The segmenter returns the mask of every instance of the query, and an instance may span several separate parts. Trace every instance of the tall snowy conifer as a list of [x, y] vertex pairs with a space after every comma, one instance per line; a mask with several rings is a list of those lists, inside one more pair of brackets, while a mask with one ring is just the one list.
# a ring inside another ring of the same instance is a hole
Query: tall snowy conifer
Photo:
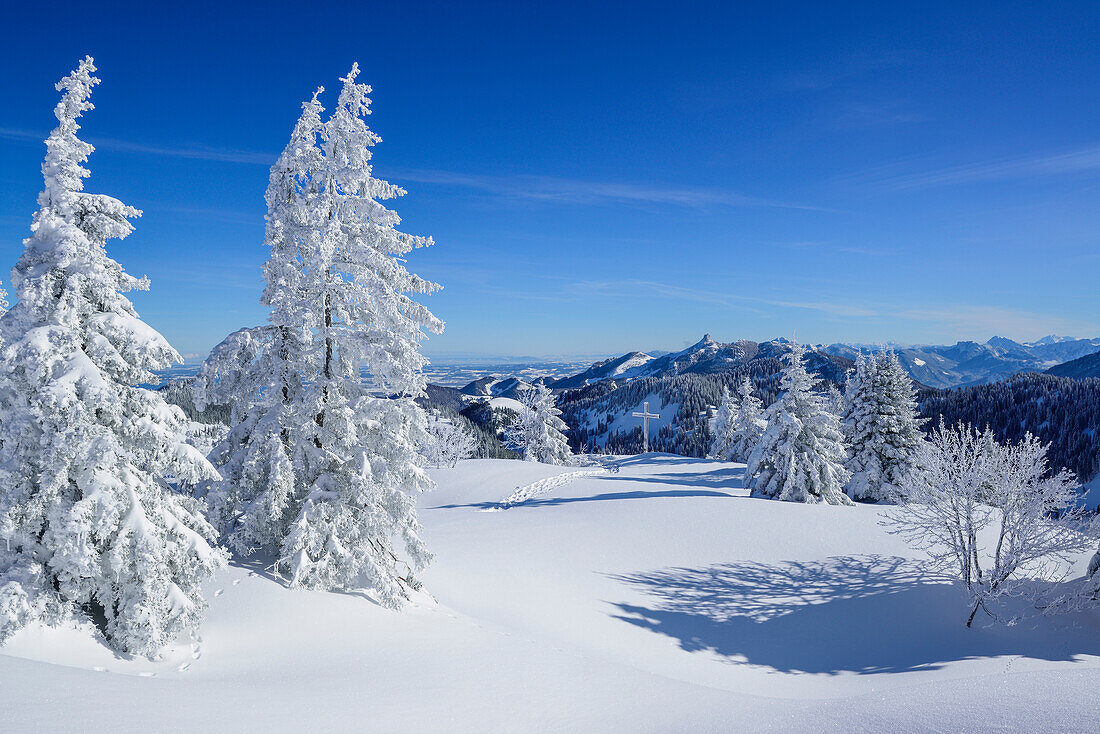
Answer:
[[[370, 587], [385, 606], [398, 606], [410, 588], [419, 588], [413, 574], [431, 559], [420, 538], [413, 496], [434, 486], [422, 468], [418, 449], [427, 418], [415, 401], [426, 389], [422, 369], [426, 361], [418, 349], [426, 329], [439, 334], [444, 324], [408, 293], [431, 293], [440, 287], [409, 272], [402, 262], [411, 249], [432, 244], [432, 239], [398, 232], [399, 216], [380, 202], [404, 195], [405, 190], [372, 176], [371, 148], [381, 140], [362, 119], [370, 113], [369, 86], [355, 82], [359, 69], [356, 63], [344, 82], [336, 107], [320, 132], [325, 164], [314, 186], [313, 207], [320, 221], [319, 239], [306, 241], [301, 254], [303, 273], [294, 310], [302, 315], [310, 337], [302, 357], [308, 376], [303, 394], [295, 402], [299, 423], [308, 427], [309, 439], [297, 446], [295, 459], [303, 500], [282, 547], [280, 566], [290, 571], [293, 583], [315, 588]], [[400, 539], [409, 561], [403, 560], [394, 538]], [[360, 367], [366, 371], [366, 385], [360, 376]]]
[[846, 467], [851, 475], [847, 488], [848, 495], [855, 499], [879, 501], [889, 499], [915, 465], [917, 453], [923, 440], [912, 381], [893, 352], [883, 352], [876, 355], [860, 357], [849, 379], [842, 425], [849, 451]]
[[709, 425], [711, 437], [711, 443], [708, 455], [711, 458], [723, 461], [729, 461], [731, 457], [735, 426], [734, 417], [738, 409], [738, 403], [727, 388], [724, 392], [716, 412]]
[[49, 135], [43, 170], [45, 184], [24, 252], [11, 272], [18, 303], [0, 319], [3, 346], [0, 389], [0, 640], [34, 619], [54, 624], [72, 613], [99, 622], [109, 643], [119, 651], [152, 657], [175, 637], [196, 630], [206, 606], [199, 585], [225, 561], [197, 502], [170, 489], [167, 478], [191, 484], [217, 476], [212, 466], [185, 439], [185, 417], [179, 408], [166, 404], [158, 393], [134, 386], [155, 380], [151, 372], [182, 360], [161, 335], [141, 321], [124, 292], [148, 289], [148, 281], [130, 276], [105, 252], [106, 241], [128, 235], [138, 211], [108, 196], [83, 192], [84, 164], [93, 147], [77, 138], [78, 120], [89, 108], [95, 69], [90, 56], [56, 86], [64, 95], [54, 111], [60, 125]]
[[737, 410], [732, 419], [733, 432], [730, 447], [731, 460], [747, 460], [754, 450], [766, 428], [767, 424], [763, 416], [763, 409], [761, 401], [753, 395], [751, 380], [746, 376], [742, 380], [738, 388]]
[[523, 407], [505, 432], [505, 444], [511, 449], [521, 453], [525, 460], [551, 464], [568, 465], [572, 459], [567, 440], [563, 433], [568, 427], [560, 417], [561, 411], [557, 409], [555, 398], [549, 387], [542, 383], [535, 385], [525, 385], [518, 391], [518, 398]]
[[780, 385], [782, 395], [765, 412], [767, 427], [747, 463], [746, 476], [753, 496], [800, 502], [848, 505], [853, 504], [843, 490], [849, 472], [844, 468], [845, 450], [837, 417], [825, 410], [824, 398], [813, 391], [814, 381], [804, 366], [804, 348], [793, 343]]
[[290, 143], [272, 171], [267, 197], [269, 259], [264, 269], [267, 284], [262, 301], [271, 307], [270, 325], [232, 335], [209, 363], [197, 385], [200, 402], [213, 401], [223, 392], [245, 398], [235, 410], [236, 427], [213, 457], [225, 466], [226, 480], [210, 488], [211, 503], [237, 549], [270, 552], [294, 585], [325, 589], [370, 588], [381, 604], [396, 607], [418, 583], [413, 574], [431, 559], [419, 538], [414, 495], [433, 486], [421, 466], [420, 451], [427, 417], [414, 400], [424, 392], [423, 357], [418, 350], [424, 329], [439, 333], [444, 324], [408, 295], [430, 293], [439, 287], [406, 271], [403, 258], [414, 248], [433, 244], [431, 239], [398, 232], [400, 217], [380, 202], [403, 195], [406, 191], [372, 176], [371, 149], [379, 140], [362, 118], [370, 112], [369, 87], [355, 82], [359, 69], [355, 64], [344, 82], [335, 110], [323, 124], [317, 98], [306, 104]]
[[301, 424], [293, 412], [294, 401], [302, 395], [303, 360], [309, 339], [299, 293], [305, 273], [301, 264], [305, 249], [319, 245], [321, 219], [316, 209], [317, 187], [325, 166], [319, 146], [322, 108], [317, 99], [323, 87], [306, 103], [288, 144], [272, 168], [265, 198], [268, 207], [265, 236], [270, 255], [263, 268], [266, 286], [260, 301], [271, 308], [268, 325], [236, 331], [218, 345], [204, 363], [195, 382], [195, 401], [200, 409], [209, 404], [230, 404], [232, 429], [210, 455], [223, 477], [208, 487], [205, 494], [213, 521], [226, 534], [231, 548], [245, 555], [257, 550], [278, 555], [297, 511], [296, 502], [300, 500], [295, 477], [293, 448], [301, 442]]

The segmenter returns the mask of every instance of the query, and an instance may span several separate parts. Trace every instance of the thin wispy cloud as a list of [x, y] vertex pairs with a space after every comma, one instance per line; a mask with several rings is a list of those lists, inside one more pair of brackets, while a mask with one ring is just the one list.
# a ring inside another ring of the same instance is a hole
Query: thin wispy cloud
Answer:
[[[404, 169], [387, 171], [387, 175], [398, 181], [448, 186], [481, 191], [501, 197], [574, 204], [643, 203], [670, 205], [703, 209], [712, 206], [777, 208], [816, 211], [827, 211], [823, 208], [804, 204], [751, 196], [724, 189], [697, 187], [681, 187], [523, 175], [499, 176], [457, 173], [443, 170]], [[185, 147], [137, 143], [108, 138], [87, 138], [98, 149], [160, 156], [241, 164], [270, 166], [277, 157], [274, 153], [229, 149], [218, 149], [201, 146]], [[0, 127], [0, 138], [39, 142], [47, 136], [42, 132]]]
[[705, 303], [721, 306], [733, 306], [750, 309], [759, 314], [767, 315], [761, 307], [773, 307], [813, 310], [835, 317], [856, 317], [861, 318], [878, 316], [877, 312], [845, 303], [772, 299], [741, 294], [686, 287], [654, 281], [636, 279], [616, 281], [583, 281], [572, 284], [572, 288], [585, 295], [621, 296], [645, 292], [674, 299]]
[[206, 207], [191, 207], [156, 203], [144, 204], [143, 210], [147, 218], [151, 212], [160, 212], [207, 221], [214, 221], [238, 225], [262, 227], [265, 223], [264, 214], [262, 208], [252, 213], [239, 211]]
[[845, 109], [834, 119], [833, 124], [840, 129], [850, 129], [880, 126], [891, 126], [925, 121], [928, 116], [913, 109], [910, 102], [906, 100], [885, 100], [877, 102], [864, 102], [851, 105]]
[[873, 51], [863, 51], [850, 54], [841, 58], [821, 63], [815, 67], [798, 70], [781, 76], [776, 82], [776, 87], [783, 92], [817, 92], [829, 89], [843, 83], [860, 80], [891, 69], [912, 66], [922, 55], [914, 50], [900, 49], [888, 49]]
[[1100, 171], [1100, 145], [1059, 153], [1010, 157], [990, 161], [978, 162], [914, 173], [873, 173], [863, 176], [865, 182], [884, 188], [897, 190], [1014, 179], [1070, 175]]
[[[93, 137], [86, 139], [98, 149], [111, 151], [220, 162], [270, 166], [278, 156], [272, 153], [231, 149], [220, 149], [201, 146], [184, 147], [152, 144], [145, 144], [109, 138]], [[43, 132], [9, 128], [0, 128], [0, 138], [37, 142], [43, 142], [49, 134]]]
[[762, 244], [800, 251], [816, 251], [827, 253], [848, 254], [877, 257], [884, 256], [891, 256], [896, 254], [895, 250], [883, 249], [865, 246], [835, 245], [827, 242], [815, 241], [786, 241], [784, 242], [766, 242]]
[[892, 315], [900, 319], [922, 322], [938, 327], [936, 333], [946, 339], [971, 339], [980, 334], [1000, 335], [1022, 340], [1036, 339], [1051, 333], [1070, 334], [1093, 334], [1100, 330], [1100, 325], [1075, 318], [1066, 318], [1016, 309], [966, 304], [959, 304], [941, 308], [915, 308], [903, 309]]
[[584, 298], [600, 297], [625, 298], [646, 295], [746, 310], [764, 316], [772, 316], [776, 308], [814, 311], [834, 319], [856, 320], [866, 325], [870, 323], [895, 323], [900, 320], [922, 324], [924, 333], [933, 340], [950, 341], [973, 338], [977, 335], [1002, 335], [1021, 340], [1035, 339], [1050, 333], [1091, 334], [1100, 331], [1100, 324], [1017, 309], [967, 304], [956, 304], [940, 308], [928, 308], [903, 304], [854, 303], [772, 298], [687, 287], [641, 279], [606, 281], [584, 281], [571, 284], [570, 290]]
[[775, 208], [826, 211], [822, 208], [804, 204], [750, 196], [723, 189], [696, 187], [680, 187], [525, 175], [501, 176], [459, 173], [435, 170], [397, 170], [389, 173], [395, 180], [472, 189], [503, 197], [574, 204], [643, 203], [671, 205], [696, 208], [706, 208], [711, 206]]

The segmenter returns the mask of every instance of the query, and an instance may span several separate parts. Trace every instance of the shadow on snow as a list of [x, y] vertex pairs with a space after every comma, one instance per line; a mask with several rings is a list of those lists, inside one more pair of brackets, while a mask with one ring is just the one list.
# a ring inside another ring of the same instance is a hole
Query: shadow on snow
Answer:
[[[696, 497], [736, 498], [720, 489], [738, 489], [742, 487], [744, 467], [705, 472], [657, 474], [639, 477], [621, 476], [617, 474], [589, 476], [584, 480], [593, 481], [668, 485], [688, 487], [693, 489], [674, 489], [665, 491], [627, 490], [616, 492], [606, 492], [584, 497], [536, 497], [512, 505], [508, 508], [557, 506], [576, 503], [644, 499]], [[428, 509], [473, 509], [486, 510], [503, 508], [500, 501], [484, 501], [480, 502], [432, 506]], [[645, 463], [679, 463], [683, 457], [658, 455], [658, 462], [651, 459]], [[698, 462], [694, 458], [685, 461]]]
[[707, 488], [739, 489], [743, 487], [744, 467], [723, 469], [706, 472], [653, 474], [646, 476], [630, 476], [600, 475], [592, 478], [597, 480], [663, 484]]
[[960, 588], [926, 569], [925, 564], [896, 557], [873, 555], [830, 558], [824, 561], [771, 564], [739, 562], [696, 568], [673, 568], [611, 577], [654, 598], [652, 605], [618, 603], [612, 616], [632, 625], [673, 638], [686, 652], [709, 651], [736, 663], [765, 666], [783, 672], [826, 673], [854, 672], [860, 674], [933, 670], [950, 661], [1003, 656], [1021, 656], [1046, 660], [1072, 661], [1085, 654], [1100, 655], [1100, 641], [1093, 636], [1049, 628], [1050, 620], [1035, 620], [1040, 626], [1025, 624], [965, 628], [966, 604]]
[[[611, 492], [581, 497], [560, 497], [534, 498], [512, 505], [507, 509], [555, 506], [577, 503], [641, 499], [693, 497], [717, 497], [733, 499], [735, 497], [724, 492], [709, 490], [678, 490], [656, 491], [637, 490], [636, 491]], [[428, 509], [456, 509], [465, 508], [485, 510], [503, 508], [501, 502], [486, 502], [440, 505]]]

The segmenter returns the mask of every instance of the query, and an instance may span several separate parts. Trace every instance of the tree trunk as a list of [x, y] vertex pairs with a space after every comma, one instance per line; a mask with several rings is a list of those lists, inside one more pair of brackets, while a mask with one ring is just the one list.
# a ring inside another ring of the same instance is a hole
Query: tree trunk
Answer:
[[975, 605], [970, 614], [966, 624], [966, 628], [970, 628], [973, 620], [976, 614], [982, 603], [979, 600]]

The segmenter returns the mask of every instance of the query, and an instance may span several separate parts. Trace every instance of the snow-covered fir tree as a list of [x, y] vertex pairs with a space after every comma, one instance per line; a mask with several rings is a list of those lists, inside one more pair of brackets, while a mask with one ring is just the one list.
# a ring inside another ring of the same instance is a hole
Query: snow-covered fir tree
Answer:
[[381, 140], [362, 119], [369, 113], [368, 86], [356, 83], [357, 64], [345, 79], [335, 110], [322, 125], [316, 96], [306, 105], [291, 142], [273, 171], [268, 193], [270, 259], [265, 268], [265, 302], [272, 307], [270, 326], [241, 338], [242, 347], [227, 346], [224, 371], [227, 375], [249, 375], [247, 406], [241, 406], [229, 442], [214, 456], [245, 482], [213, 487], [211, 500], [240, 548], [254, 547], [275, 555], [275, 567], [289, 575], [292, 584], [324, 589], [369, 588], [383, 605], [397, 606], [418, 583], [414, 574], [431, 559], [420, 538], [413, 497], [433, 485], [422, 469], [420, 451], [427, 417], [414, 400], [424, 392], [423, 357], [418, 350], [425, 329], [439, 333], [444, 324], [408, 294], [433, 292], [438, 286], [409, 273], [403, 259], [414, 248], [432, 244], [432, 239], [399, 232], [400, 217], [381, 203], [406, 192], [372, 175], [371, 148]]
[[835, 384], [829, 383], [825, 391], [825, 406], [827, 410], [837, 416], [842, 416], [846, 407], [846, 403], [844, 395]]
[[318, 90], [304, 106], [287, 145], [272, 168], [265, 197], [268, 209], [264, 241], [270, 254], [263, 267], [266, 285], [260, 301], [270, 308], [268, 325], [238, 330], [213, 349], [195, 380], [195, 403], [200, 410], [211, 404], [229, 404], [232, 428], [210, 455], [223, 477], [204, 490], [212, 519], [234, 550], [245, 555], [257, 550], [278, 556], [301, 500], [294, 464], [294, 449], [303, 442], [302, 425], [292, 408], [303, 391], [303, 375], [311, 368], [303, 362], [310, 338], [299, 295], [306, 273], [302, 266], [303, 252], [320, 246], [322, 217], [317, 208], [318, 186], [326, 165], [320, 146], [322, 124]]
[[847, 383], [846, 405], [842, 418], [842, 426], [849, 452], [846, 467], [851, 475], [847, 487], [848, 494], [854, 499], [880, 501], [888, 499], [914, 466], [923, 437], [912, 380], [891, 351], [872, 355], [861, 355]]
[[843, 490], [849, 473], [844, 467], [845, 449], [837, 417], [825, 410], [824, 398], [813, 390], [814, 381], [803, 364], [805, 349], [795, 343], [786, 358], [788, 363], [780, 383], [781, 396], [765, 411], [767, 427], [747, 462], [746, 477], [753, 496], [801, 502], [849, 505], [853, 503]]
[[738, 387], [737, 409], [731, 421], [733, 428], [730, 449], [731, 458], [735, 460], [747, 460], [755, 449], [767, 426], [763, 413], [763, 407], [761, 402], [753, 393], [752, 381], [746, 376], [741, 381]]
[[173, 490], [167, 480], [192, 483], [218, 476], [200, 452], [185, 442], [186, 416], [156, 392], [134, 386], [153, 381], [152, 371], [183, 360], [164, 338], [139, 319], [125, 292], [148, 288], [148, 281], [131, 276], [105, 252], [107, 240], [128, 236], [138, 211], [108, 196], [83, 192], [84, 164], [93, 147], [77, 138], [78, 120], [92, 106], [88, 99], [97, 80], [90, 56], [56, 86], [64, 95], [54, 111], [59, 123], [49, 136], [43, 170], [45, 184], [24, 252], [11, 272], [18, 303], [0, 319], [3, 344], [0, 391], [0, 640], [34, 619], [53, 624], [72, 614], [99, 623], [108, 642], [119, 651], [151, 657], [182, 634], [194, 633], [206, 608], [200, 584], [224, 562], [224, 554], [213, 546], [216, 535], [201, 513], [200, 503]]
[[547, 385], [541, 384], [525, 385], [519, 389], [517, 397], [522, 406], [515, 419], [505, 430], [504, 442], [507, 447], [522, 454], [524, 460], [552, 464], [566, 465], [572, 462], [570, 449], [564, 432], [568, 427], [560, 417], [561, 413], [557, 408], [554, 394]]
[[734, 417], [738, 410], [738, 402], [726, 387], [715, 413], [709, 424], [711, 442], [707, 457], [723, 461], [730, 461], [735, 428]]
[[[434, 486], [423, 470], [417, 448], [427, 419], [415, 399], [424, 392], [423, 357], [418, 350], [424, 329], [441, 333], [444, 324], [408, 294], [433, 292], [440, 287], [409, 272], [402, 262], [411, 249], [432, 244], [432, 239], [398, 232], [399, 216], [380, 202], [406, 194], [404, 190], [372, 176], [371, 148], [381, 140], [362, 119], [369, 113], [369, 86], [357, 83], [358, 65], [354, 65], [344, 82], [335, 110], [322, 129], [321, 142], [325, 163], [315, 198], [315, 209], [321, 217], [319, 242], [300, 253], [305, 274], [298, 289], [298, 308], [310, 336], [302, 360], [309, 369], [306, 387], [295, 406], [299, 420], [309, 428], [309, 439], [297, 447], [303, 500], [283, 544], [280, 566], [288, 570], [294, 583], [316, 588], [370, 587], [383, 605], [396, 606], [417, 583], [413, 574], [431, 559], [420, 539], [414, 496]], [[360, 379], [360, 366], [367, 372], [366, 384]], [[404, 545], [405, 562], [395, 540]]]

